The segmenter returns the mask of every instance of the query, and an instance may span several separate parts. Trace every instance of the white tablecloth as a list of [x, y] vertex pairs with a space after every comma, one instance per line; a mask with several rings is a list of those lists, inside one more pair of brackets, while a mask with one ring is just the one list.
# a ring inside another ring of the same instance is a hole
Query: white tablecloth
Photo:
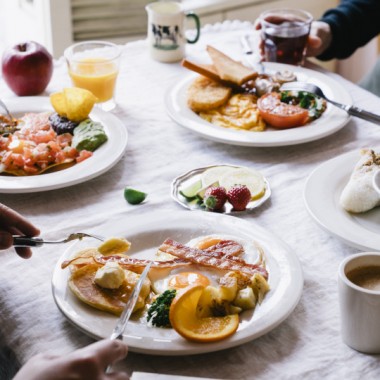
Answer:
[[[358, 252], [321, 229], [308, 214], [302, 199], [305, 180], [312, 170], [326, 160], [345, 152], [379, 144], [380, 128], [354, 118], [339, 132], [322, 140], [300, 145], [278, 148], [255, 148], [226, 145], [204, 139], [177, 125], [167, 116], [163, 101], [166, 88], [176, 82], [187, 71], [178, 64], [162, 64], [149, 59], [146, 41], [138, 41], [125, 45], [117, 92], [118, 109], [114, 112], [124, 123], [129, 133], [128, 148], [122, 160], [106, 174], [82, 184], [63, 189], [31, 194], [0, 194], [0, 201], [19, 211], [41, 228], [44, 238], [59, 239], [74, 231], [88, 230], [119, 213], [139, 212], [149, 214], [162, 209], [177, 210], [181, 207], [171, 200], [169, 190], [172, 178], [194, 168], [220, 163], [227, 163], [257, 168], [269, 179], [273, 193], [269, 202], [255, 212], [242, 216], [246, 221], [253, 220], [286, 242], [298, 256], [303, 268], [305, 281], [303, 294], [298, 305], [285, 322], [259, 339], [235, 348], [208, 354], [183, 357], [160, 357], [131, 353], [122, 365], [130, 373], [136, 371], [228, 379], [318, 379], [322, 378], [371, 379], [380, 377], [379, 357], [358, 353], [341, 342], [337, 288], [337, 268], [343, 257]], [[87, 344], [92, 340], [72, 326], [58, 310], [53, 300], [50, 281], [55, 263], [64, 250], [60, 247], [35, 249], [32, 259], [26, 261], [21, 259], [11, 250], [1, 253], [0, 333], [22, 363], [38, 352], [49, 350], [64, 353]], [[205, 28], [201, 40], [195, 45], [188, 46], [188, 58], [195, 59], [205, 58], [205, 45], [210, 44], [238, 58], [241, 53], [238, 38], [250, 25], [239, 23], [226, 23]], [[379, 112], [380, 99], [335, 74], [328, 73], [349, 91], [356, 105]], [[123, 199], [123, 189], [127, 184], [150, 193], [147, 202], [139, 206], [131, 206]], [[47, 90], [48, 94], [69, 84], [65, 63], [61, 60], [56, 62], [53, 80]], [[13, 96], [2, 81], [0, 85], [1, 99]]]

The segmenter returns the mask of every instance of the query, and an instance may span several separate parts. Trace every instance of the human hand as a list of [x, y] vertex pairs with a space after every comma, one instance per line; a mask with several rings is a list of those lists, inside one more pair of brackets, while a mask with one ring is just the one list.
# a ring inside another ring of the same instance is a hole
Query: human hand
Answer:
[[[13, 239], [12, 235], [24, 235], [32, 237], [40, 234], [40, 230], [36, 227], [30, 222], [21, 215], [15, 211], [8, 207], [0, 203], [0, 250], [10, 248], [13, 243]], [[17, 253], [20, 257], [27, 258], [31, 257], [32, 253], [30, 248], [22, 247], [15, 248]]]
[[[320, 21], [312, 21], [311, 27], [306, 50], [306, 56], [310, 57], [314, 57], [319, 55], [323, 53], [330, 45], [332, 40], [332, 36], [330, 27], [327, 23]], [[261, 39], [260, 43], [259, 48], [261, 56], [264, 58], [264, 43]], [[261, 24], [259, 19], [257, 19], [254, 25], [254, 30], [261, 30]]]
[[306, 55], [309, 57], [314, 57], [319, 55], [323, 53], [330, 45], [332, 40], [332, 36], [330, 27], [327, 23], [320, 21], [314, 21], [312, 23], [307, 46]]
[[81, 349], [79, 349], [68, 355], [62, 356], [58, 356], [47, 354], [39, 354], [32, 358], [22, 367], [13, 380], [64, 380], [68, 379], [87, 380], [125, 380], [129, 379], [128, 374], [121, 372], [112, 372], [106, 375], [105, 369], [109, 366], [125, 358], [128, 352], [128, 348], [126, 344], [118, 340], [111, 340], [107, 339], [95, 343]]

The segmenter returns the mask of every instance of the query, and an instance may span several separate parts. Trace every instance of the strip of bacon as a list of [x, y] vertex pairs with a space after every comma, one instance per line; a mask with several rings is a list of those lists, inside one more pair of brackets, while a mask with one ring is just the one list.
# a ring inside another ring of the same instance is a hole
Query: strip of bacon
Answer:
[[257, 273], [261, 274], [266, 280], [268, 277], [268, 273], [265, 268], [260, 267], [259, 265], [249, 264], [242, 260], [233, 260], [225, 256], [221, 257], [213, 257], [209, 251], [209, 255], [203, 251], [195, 248], [188, 247], [170, 239], [166, 239], [159, 248], [162, 251], [182, 259], [187, 260], [200, 265], [218, 268], [224, 270], [238, 271], [250, 275]]
[[205, 249], [202, 251], [211, 252], [219, 252], [229, 256], [238, 256], [244, 253], [244, 251], [243, 246], [239, 243], [235, 241], [231, 240], [221, 240], [220, 242]]
[[175, 267], [191, 265], [190, 261], [184, 259], [178, 258], [172, 260], [164, 261], [154, 261], [146, 259], [140, 259], [129, 257], [122, 257], [117, 255], [113, 255], [107, 256], [99, 255], [93, 258], [99, 264], [104, 264], [109, 261], [115, 261], [121, 266], [126, 269], [137, 272], [140, 270], [141, 272], [148, 264], [148, 263], [152, 262], [152, 267], [159, 268], [175, 268]]
[[[151, 262], [151, 260], [147, 260], [128, 257], [116, 255], [102, 256], [104, 255], [96, 255], [94, 256], [87, 256], [83, 257], [79, 256], [73, 259], [65, 261], [61, 264], [61, 268], [64, 269], [70, 265], [84, 265], [93, 263], [97, 263], [103, 265], [110, 261], [118, 262], [124, 268], [129, 270], [138, 272], [138, 269], [144, 269], [147, 264]], [[152, 267], [163, 268], [174, 268], [176, 267], [190, 265], [191, 263], [190, 261], [178, 258], [168, 261], [153, 261]]]

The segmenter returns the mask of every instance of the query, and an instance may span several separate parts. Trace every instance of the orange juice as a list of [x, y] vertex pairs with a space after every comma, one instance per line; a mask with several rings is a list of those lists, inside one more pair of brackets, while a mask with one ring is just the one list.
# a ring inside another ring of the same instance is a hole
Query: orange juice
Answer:
[[99, 58], [85, 58], [69, 66], [69, 73], [74, 86], [86, 89], [92, 92], [97, 98], [99, 103], [105, 102], [113, 98], [117, 75], [118, 75], [118, 68], [116, 63]]

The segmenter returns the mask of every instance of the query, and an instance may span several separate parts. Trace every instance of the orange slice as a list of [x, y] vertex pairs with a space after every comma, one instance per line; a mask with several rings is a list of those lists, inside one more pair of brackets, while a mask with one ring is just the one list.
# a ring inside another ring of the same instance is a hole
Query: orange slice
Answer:
[[197, 305], [200, 297], [203, 291], [204, 287], [200, 285], [194, 285], [186, 288], [178, 292], [171, 305], [169, 316], [172, 327], [182, 336], [186, 339], [199, 342], [212, 342], [224, 339], [234, 334], [238, 327], [239, 323], [239, 316], [235, 314], [222, 317], [211, 317], [201, 318], [197, 316]]

